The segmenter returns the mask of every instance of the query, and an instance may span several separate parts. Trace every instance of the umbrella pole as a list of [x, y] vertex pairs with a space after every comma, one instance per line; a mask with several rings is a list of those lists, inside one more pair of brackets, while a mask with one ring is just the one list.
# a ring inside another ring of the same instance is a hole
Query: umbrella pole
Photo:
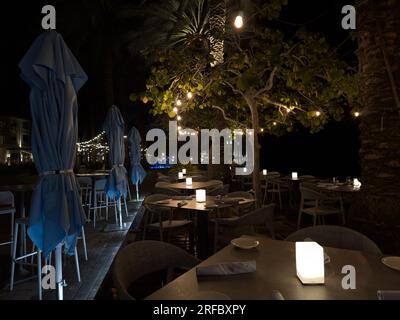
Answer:
[[63, 292], [64, 282], [62, 278], [62, 244], [61, 244], [56, 247], [55, 257], [56, 277], [57, 288], [58, 296], [58, 300], [63, 300]]
[[137, 202], [139, 202], [139, 185], [140, 184], [136, 183], [136, 194]]
[[121, 197], [119, 197], [118, 202], [119, 219], [121, 230], [123, 227], [122, 214], [121, 201]]

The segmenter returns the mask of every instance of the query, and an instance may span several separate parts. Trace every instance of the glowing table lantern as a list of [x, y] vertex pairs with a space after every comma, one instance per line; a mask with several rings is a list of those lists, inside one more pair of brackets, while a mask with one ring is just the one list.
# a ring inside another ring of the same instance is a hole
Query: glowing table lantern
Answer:
[[298, 180], [298, 173], [297, 172], [293, 172], [292, 175], [292, 179], [294, 180]]
[[296, 242], [296, 267], [297, 275], [300, 280], [303, 284], [324, 284], [324, 252], [322, 247], [318, 243], [314, 242], [306, 242]]
[[206, 202], [206, 190], [198, 189], [200, 190], [196, 190], [196, 202], [203, 203], [201, 202]]
[[263, 175], [266, 176], [267, 174], [267, 170], [265, 168], [263, 171]]
[[360, 181], [358, 179], [354, 179], [353, 182], [353, 186], [356, 188], [361, 188], [361, 184], [362, 185]]
[[178, 175], [178, 179], [183, 179], [184, 177], [184, 176], [183, 172], [179, 172]]
[[192, 186], [193, 182], [192, 178], [186, 178], [186, 185], [188, 186]]
[[187, 170], [186, 169], [182, 169], [182, 173], [185, 175], [187, 172]]

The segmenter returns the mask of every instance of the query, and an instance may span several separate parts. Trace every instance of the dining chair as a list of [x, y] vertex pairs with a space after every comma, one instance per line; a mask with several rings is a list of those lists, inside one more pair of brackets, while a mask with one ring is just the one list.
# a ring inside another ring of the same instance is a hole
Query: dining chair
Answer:
[[[135, 288], [135, 284], [139, 279], [149, 275], [153, 275], [158, 272], [162, 271], [166, 271], [166, 276], [162, 284], [166, 284], [173, 280], [174, 271], [178, 269], [187, 271], [199, 264], [199, 260], [182, 249], [170, 244], [162, 242], [146, 240], [135, 242], [123, 248], [117, 255], [113, 266], [112, 273], [113, 282], [117, 292], [118, 298], [122, 300], [137, 300], [131, 293]], [[146, 294], [151, 294], [151, 291]]]
[[3, 246], [10, 245], [11, 249], [10, 248], [10, 253], [12, 256], [12, 248], [14, 240], [14, 222], [16, 209], [15, 208], [15, 203], [13, 193], [9, 192], [10, 191], [6, 191], [4, 192], [0, 192], [0, 216], [6, 215], [10, 215], [10, 235], [8, 241], [0, 243], [0, 247]]
[[274, 201], [276, 196], [278, 197], [279, 205], [281, 211], [283, 206], [282, 197], [282, 193], [286, 193], [290, 195], [290, 189], [288, 184], [280, 179], [281, 176], [279, 172], [270, 172], [265, 176], [263, 176], [262, 182], [261, 189], [264, 190], [264, 195], [262, 203], [265, 204], [269, 201], [269, 193], [271, 196], [271, 203]]
[[208, 191], [207, 190], [207, 195], [210, 196], [217, 196], [222, 195], [220, 196], [226, 195], [228, 194], [230, 189], [230, 185], [229, 184], [225, 184], [225, 185], [217, 187]]
[[212, 219], [211, 222], [214, 223], [214, 252], [217, 250], [218, 242], [222, 240], [224, 244], [228, 244], [230, 240], [245, 234], [247, 235], [256, 233], [256, 227], [261, 226], [266, 227], [270, 234], [271, 238], [275, 239], [274, 216], [275, 204], [271, 204], [254, 210], [240, 217], [220, 218]]
[[303, 241], [306, 239], [310, 239], [318, 243], [322, 246], [353, 250], [366, 252], [377, 255], [382, 255], [382, 253], [378, 246], [370, 239], [364, 235], [352, 229], [340, 226], [324, 225], [320, 226], [308, 227], [297, 231], [288, 236], [284, 241], [293, 241], [291, 242]]
[[[238, 205], [236, 206], [228, 209], [232, 209], [237, 216], [240, 216], [254, 209], [255, 204], [253, 203], [250, 203], [246, 204]], [[249, 200], [254, 200], [255, 198], [254, 194], [250, 192], [242, 191], [235, 191], [237, 192], [233, 192], [226, 194], [227, 199], [228, 198], [241, 198]]]
[[[172, 208], [168, 208], [157, 205], [157, 201], [167, 200], [171, 198], [167, 195], [161, 194], [154, 194], [146, 197], [144, 201], [144, 206], [146, 210], [144, 216], [144, 220], [143, 239], [145, 239], [147, 230], [158, 230], [160, 237], [160, 241], [164, 241], [164, 232], [167, 232], [167, 238], [169, 242], [171, 236], [173, 232], [179, 231], [183, 229], [188, 229], [192, 225], [192, 221], [185, 219], [174, 219], [174, 211]], [[188, 240], [188, 237], [185, 239]]]
[[313, 219], [313, 225], [315, 226], [317, 223], [317, 219], [320, 220], [322, 216], [322, 224], [324, 221], [324, 217], [328, 215], [339, 215], [342, 219], [343, 224], [345, 224], [345, 216], [343, 200], [341, 197], [335, 197], [327, 195], [305, 186], [302, 183], [300, 186], [301, 200], [298, 219], [297, 228], [300, 229], [302, 214], [312, 215]]

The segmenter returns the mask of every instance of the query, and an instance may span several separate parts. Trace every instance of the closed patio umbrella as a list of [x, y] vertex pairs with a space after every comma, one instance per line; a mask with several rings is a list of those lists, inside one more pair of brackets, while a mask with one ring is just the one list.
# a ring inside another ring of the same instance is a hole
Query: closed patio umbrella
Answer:
[[117, 199], [118, 204], [119, 222], [120, 227], [122, 228], [121, 198], [123, 198], [125, 202], [125, 209], [126, 207], [126, 200], [128, 189], [127, 171], [124, 166], [125, 153], [124, 132], [124, 122], [120, 111], [117, 106], [112, 106], [108, 112], [105, 121], [103, 125], [103, 129], [106, 133], [109, 147], [109, 161], [112, 168], [105, 187], [105, 192], [110, 199]]
[[46, 31], [39, 36], [23, 58], [20, 64], [22, 78], [28, 83], [31, 88], [30, 98], [32, 121], [32, 149], [35, 165], [39, 174], [40, 178], [33, 194], [30, 215], [28, 233], [35, 245], [47, 256], [56, 248], [56, 278], [59, 299], [63, 299], [63, 287], [61, 257], [61, 248], [64, 243], [69, 255], [76, 254], [76, 241], [81, 232], [86, 219], [80, 200], [77, 183], [73, 170], [75, 163], [78, 132], [77, 114], [78, 110], [77, 93], [87, 80], [87, 76], [65, 43], [61, 35], [54, 31]]
[[139, 201], [139, 184], [141, 184], [146, 176], [146, 173], [140, 162], [141, 162], [141, 139], [140, 135], [138, 131], [135, 127], [132, 127], [128, 135], [128, 140], [130, 147], [130, 160], [131, 164], [130, 173], [130, 177], [132, 182], [136, 187], [136, 193], [137, 201]]

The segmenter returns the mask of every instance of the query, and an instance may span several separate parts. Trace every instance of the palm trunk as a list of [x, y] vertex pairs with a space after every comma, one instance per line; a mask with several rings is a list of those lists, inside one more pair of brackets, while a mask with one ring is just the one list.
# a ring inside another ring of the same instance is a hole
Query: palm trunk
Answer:
[[385, 252], [400, 253], [400, 109], [398, 96], [400, 91], [400, 61], [399, 57], [400, 47], [400, 1], [370, 1], [360, 1], [357, 10], [357, 27], [359, 47], [358, 53], [360, 70], [360, 88], [361, 100], [363, 108], [360, 129], [362, 146], [360, 151], [363, 187], [361, 192], [352, 206], [349, 219], [351, 224], [375, 239]]
[[209, 8], [211, 14], [210, 21], [210, 29], [212, 34], [209, 39], [211, 49], [210, 53], [214, 60], [211, 65], [215, 66], [224, 62], [224, 42], [223, 38], [225, 33], [226, 15], [226, 0], [210, 0], [209, 3], [210, 3]]

